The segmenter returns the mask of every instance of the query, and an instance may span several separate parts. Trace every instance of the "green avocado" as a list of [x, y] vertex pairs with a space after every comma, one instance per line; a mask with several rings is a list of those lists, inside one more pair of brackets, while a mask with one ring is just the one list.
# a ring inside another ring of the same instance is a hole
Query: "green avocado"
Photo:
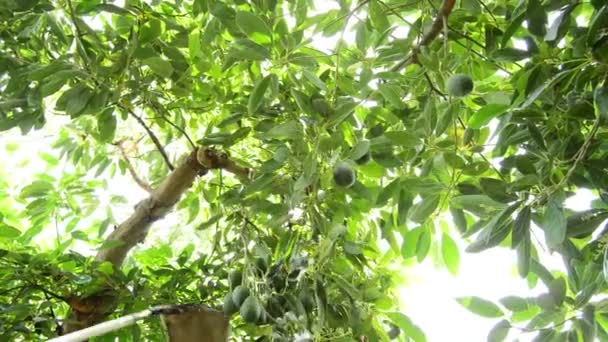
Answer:
[[249, 297], [250, 293], [249, 289], [241, 285], [240, 285], [236, 287], [232, 293], [232, 298], [234, 302], [237, 306], [241, 306], [244, 301]]
[[223, 310], [226, 316], [230, 316], [240, 310], [239, 309], [239, 308], [233, 300], [232, 294], [228, 293], [224, 298], [223, 306]]
[[249, 296], [243, 303], [240, 307], [239, 312], [244, 321], [248, 323], [257, 323], [262, 313], [262, 307], [258, 300], [255, 296]]
[[264, 274], [267, 272], [268, 268], [268, 262], [266, 258], [262, 257], [257, 257], [255, 260], [255, 265], [257, 269], [261, 271], [262, 274]]
[[334, 181], [338, 186], [345, 187], [351, 187], [355, 183], [356, 177], [354, 170], [349, 163], [343, 161], [335, 164], [333, 171], [333, 177]]
[[465, 74], [455, 74], [448, 79], [447, 84], [447, 91], [450, 96], [462, 97], [468, 95], [473, 89], [474, 85], [473, 81], [471, 77]]
[[232, 289], [233, 289], [238, 286], [241, 285], [242, 281], [242, 275], [241, 271], [237, 270], [233, 270], [229, 272], [228, 278], [229, 284], [231, 288]]

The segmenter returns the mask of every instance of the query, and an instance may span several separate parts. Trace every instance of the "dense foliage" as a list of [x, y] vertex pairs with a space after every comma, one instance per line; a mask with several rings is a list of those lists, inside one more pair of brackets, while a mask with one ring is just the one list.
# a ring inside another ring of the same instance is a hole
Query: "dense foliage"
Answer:
[[[508, 295], [496, 304], [473, 295], [458, 301], [477, 314], [498, 319], [488, 339], [502, 341], [509, 331], [537, 332], [540, 341], [608, 340], [608, 304], [599, 296], [607, 291], [606, 228], [603, 223], [608, 217], [608, 88], [604, 86], [608, 70], [608, 5], [602, 0], [460, 0], [448, 11], [451, 0], [441, 1], [196, 0], [192, 1], [0, 0], [0, 129], [34, 136], [40, 130], [53, 133], [53, 146], [42, 152], [10, 144], [12, 135], [0, 135], [5, 148], [45, 166], [26, 182], [13, 183], [8, 165], [0, 174], [0, 340], [34, 340], [55, 335], [57, 320], [66, 317], [74, 299], [97, 293], [102, 285], [121, 293], [112, 310], [114, 317], [163, 303], [202, 302], [232, 314], [233, 336], [285, 338], [308, 333], [317, 340], [387, 340], [398, 335], [400, 340], [425, 341], [424, 333], [396, 306], [395, 289], [402, 283], [401, 270], [412, 259], [436, 258], [436, 264], [457, 275], [460, 252], [454, 241], [464, 237], [469, 243], [466, 252], [480, 253], [489, 248], [515, 248], [519, 273], [533, 287], [547, 285], [548, 293], [527, 299]], [[193, 146], [211, 146], [226, 151], [235, 163], [253, 169], [250, 179], [243, 180], [223, 171], [213, 171], [198, 179], [177, 205], [175, 224], [158, 228], [161, 238], [134, 250], [121, 270], [94, 261], [89, 250], [111, 248], [116, 241], [103, 241], [118, 221], [115, 210], [131, 196], [112, 180], [123, 174], [142, 187], [158, 184]], [[159, 340], [163, 334], [159, 321], [151, 320], [97, 340]], [[574, 212], [564, 207], [564, 201], [580, 188], [590, 189], [596, 198], [588, 211]], [[560, 253], [567, 273], [546, 269], [539, 254]]]

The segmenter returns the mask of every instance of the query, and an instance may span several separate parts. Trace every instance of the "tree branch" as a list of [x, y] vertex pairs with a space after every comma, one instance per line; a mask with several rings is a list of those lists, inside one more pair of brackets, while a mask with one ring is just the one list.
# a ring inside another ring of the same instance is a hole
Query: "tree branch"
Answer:
[[126, 163], [128, 171], [136, 183], [143, 189], [149, 193], [151, 193], [153, 189], [150, 185], [138, 176], [128, 156], [127, 155], [123, 145], [122, 145], [124, 141], [118, 141], [112, 145], [116, 145]]
[[168, 168], [172, 171], [175, 169], [171, 162], [162, 145], [159, 140], [154, 133], [146, 124], [143, 119], [136, 114], [133, 110], [122, 104], [119, 104], [120, 107], [125, 110], [138, 121], [139, 124], [144, 128], [158, 150], [162, 156]]
[[418, 63], [417, 56], [420, 50], [420, 47], [429, 45], [439, 34], [443, 26], [444, 20], [446, 22], [453, 9], [455, 4], [455, 0], [444, 0], [439, 10], [438, 14], [433, 23], [429, 31], [425, 34], [417, 45], [412, 48], [412, 52], [401, 62], [393, 67], [391, 70], [392, 72], [398, 71], [407, 66], [413, 63]]

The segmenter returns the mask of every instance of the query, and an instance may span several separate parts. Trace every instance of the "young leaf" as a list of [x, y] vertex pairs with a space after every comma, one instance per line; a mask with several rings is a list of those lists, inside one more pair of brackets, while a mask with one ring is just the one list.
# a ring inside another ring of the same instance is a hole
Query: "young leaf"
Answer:
[[237, 26], [241, 29], [240, 30], [250, 38], [258, 43], [264, 44], [271, 42], [272, 32], [264, 20], [251, 12], [242, 11], [238, 11], [235, 18]]
[[170, 62], [160, 57], [156, 56], [157, 57], [152, 57], [142, 60], [143, 64], [148, 66], [155, 73], [165, 78], [169, 78], [172, 74], [174, 69]]
[[560, 206], [555, 197], [551, 197], [548, 201], [543, 219], [543, 229], [545, 233], [545, 237], [548, 247], [554, 248], [560, 245], [564, 240], [566, 236], [567, 221], [566, 221], [563, 210]]
[[500, 321], [490, 330], [487, 340], [489, 342], [501, 342], [505, 340], [508, 334], [510, 327], [510, 323], [506, 319], [504, 319]]
[[456, 276], [458, 272], [460, 260], [459, 250], [456, 244], [448, 234], [443, 233], [441, 243], [441, 249], [442, 257], [447, 269], [452, 275]]
[[480, 316], [489, 318], [493, 318], [502, 317], [504, 314], [500, 308], [495, 304], [487, 300], [474, 296], [468, 296], [464, 297], [460, 297], [456, 299], [461, 305], [470, 311]]
[[500, 104], [488, 104], [483, 107], [473, 114], [469, 119], [467, 123], [468, 127], [475, 129], [479, 129], [483, 127], [489, 123], [492, 119], [502, 114], [507, 110], [508, 106]]
[[530, 218], [531, 210], [529, 206], [525, 206], [518, 214], [514, 224], [512, 235], [512, 241], [511, 248], [516, 248], [523, 239], [529, 234], [530, 224]]
[[248, 104], [248, 111], [249, 115], [253, 115], [255, 113], [262, 103], [264, 98], [264, 95], [270, 83], [271, 77], [268, 75], [262, 79], [257, 82], [254, 88], [249, 97]]
[[385, 314], [390, 320], [404, 332], [406, 336], [415, 342], [426, 342], [426, 337], [423, 331], [416, 325], [412, 321], [409, 317], [399, 312], [389, 312]]

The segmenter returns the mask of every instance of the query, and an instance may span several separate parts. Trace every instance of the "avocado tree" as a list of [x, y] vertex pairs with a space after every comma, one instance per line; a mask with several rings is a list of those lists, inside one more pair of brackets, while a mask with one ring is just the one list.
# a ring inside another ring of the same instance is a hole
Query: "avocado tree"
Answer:
[[[508, 294], [497, 304], [472, 295], [458, 301], [470, 311], [497, 320], [487, 339], [502, 341], [510, 334], [530, 333], [545, 341], [608, 340], [608, 302], [601, 296], [607, 291], [608, 147], [608, 6], [603, 0], [434, 0], [405, 2], [390, 0], [283, 1], [273, 0], [114, 1], [106, 0], [1, 0], [0, 5], [0, 131], [4, 158], [0, 175], [0, 340], [35, 340], [54, 337], [161, 304], [204, 304], [210, 315], [198, 327], [209, 341], [230, 326], [232, 338], [254, 340], [427, 341], [423, 331], [401, 310], [395, 297], [410, 261], [430, 259], [457, 275], [460, 253], [480, 253], [489, 248], [516, 249], [518, 274], [532, 287], [547, 288], [541, 296], [518, 297]], [[178, 319], [165, 310], [164, 325], [157, 317], [95, 338], [100, 341], [161, 340], [168, 330], [171, 341], [186, 341]], [[588, 211], [574, 212], [563, 204], [580, 189], [587, 189], [594, 198]], [[546, 268], [543, 255], [561, 255], [563, 269]], [[469, 246], [461, 252], [454, 241], [463, 239]]]

